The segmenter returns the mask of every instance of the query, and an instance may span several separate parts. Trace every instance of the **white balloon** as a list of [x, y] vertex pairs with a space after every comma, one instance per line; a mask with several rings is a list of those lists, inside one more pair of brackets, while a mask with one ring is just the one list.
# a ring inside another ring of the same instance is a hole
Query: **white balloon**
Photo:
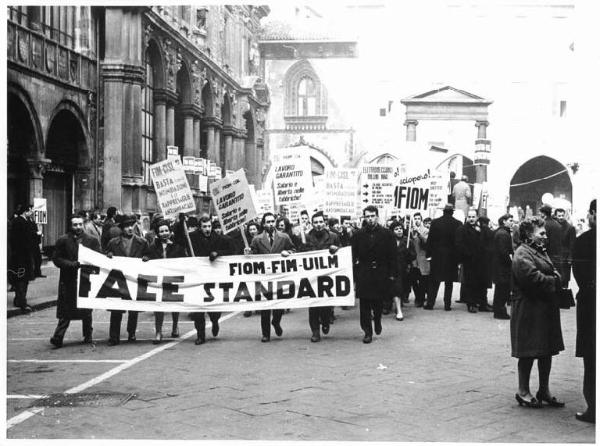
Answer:
[[541, 198], [542, 203], [545, 204], [552, 205], [554, 198], [553, 194], [549, 193], [544, 193]]

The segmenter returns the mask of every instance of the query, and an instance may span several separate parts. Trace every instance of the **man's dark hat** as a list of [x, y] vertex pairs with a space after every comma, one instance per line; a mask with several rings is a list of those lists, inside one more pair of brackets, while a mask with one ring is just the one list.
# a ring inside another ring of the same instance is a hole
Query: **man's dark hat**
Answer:
[[454, 205], [450, 203], [449, 203], [444, 206], [443, 211], [454, 211]]
[[119, 226], [122, 230], [124, 227], [134, 225], [137, 221], [136, 216], [131, 214], [129, 215], [125, 215], [119, 225]]

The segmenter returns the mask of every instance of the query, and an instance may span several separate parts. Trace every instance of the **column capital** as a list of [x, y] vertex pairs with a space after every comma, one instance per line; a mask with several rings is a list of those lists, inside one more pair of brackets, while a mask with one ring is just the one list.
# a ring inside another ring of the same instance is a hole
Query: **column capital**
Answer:
[[176, 92], [168, 89], [154, 89], [153, 98], [155, 103], [173, 105], [177, 104], [178, 96]]
[[406, 119], [404, 123], [405, 126], [412, 125], [417, 126], [419, 122], [417, 121], [419, 120], [410, 119]]
[[207, 117], [202, 119], [202, 125], [208, 127], [221, 128], [224, 122], [220, 119], [215, 117]]
[[489, 121], [485, 120], [477, 120], [475, 123], [475, 127], [479, 128], [480, 126], [484, 126], [486, 127], [490, 125]]
[[236, 136], [237, 132], [235, 128], [231, 125], [223, 125], [223, 135], [226, 136]]
[[200, 118], [201, 114], [201, 109], [198, 105], [194, 104], [182, 104], [179, 109], [184, 117]]
[[26, 161], [29, 171], [30, 176], [35, 179], [42, 179], [45, 173], [47, 168], [51, 163], [51, 159], [41, 158], [27, 158]]
[[102, 75], [105, 82], [119, 82], [139, 84], [144, 84], [145, 71], [142, 66], [127, 64], [111, 63], [102, 63], [101, 65]]

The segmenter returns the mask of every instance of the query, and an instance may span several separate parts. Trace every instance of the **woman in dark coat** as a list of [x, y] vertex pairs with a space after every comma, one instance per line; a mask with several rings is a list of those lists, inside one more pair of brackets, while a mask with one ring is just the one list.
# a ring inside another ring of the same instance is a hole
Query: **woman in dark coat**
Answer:
[[[549, 387], [549, 377], [551, 369], [552, 357], [564, 349], [561, 327], [559, 303], [556, 291], [560, 286], [560, 276], [546, 252], [544, 246], [547, 239], [543, 220], [537, 217], [524, 220], [520, 225], [520, 236], [522, 243], [515, 252], [512, 267], [512, 273], [516, 292], [513, 298], [510, 328], [511, 334], [512, 356], [518, 358], [519, 389], [515, 396], [519, 404], [528, 407], [541, 407], [543, 401], [554, 407], [561, 407], [565, 404], [552, 396]], [[529, 382], [534, 359], [538, 360], [539, 380], [539, 390], [534, 398], [530, 392]]]
[[57, 306], [56, 314], [59, 321], [53, 336], [49, 341], [57, 348], [62, 347], [63, 339], [71, 320], [82, 320], [84, 343], [92, 343], [92, 309], [77, 309], [77, 276], [79, 268], [78, 255], [80, 245], [100, 253], [100, 243], [98, 239], [89, 235], [83, 231], [83, 217], [75, 215], [70, 218], [70, 231], [57, 240], [52, 260], [60, 270]]
[[27, 304], [27, 291], [29, 281], [35, 279], [34, 268], [34, 255], [31, 249], [31, 241], [33, 237], [37, 237], [37, 234], [33, 234], [30, 226], [28, 222], [28, 218], [31, 213], [31, 206], [19, 205], [15, 212], [15, 216], [11, 222], [11, 227], [8, 242], [10, 254], [8, 258], [9, 283], [15, 288], [15, 296], [13, 303], [15, 307], [20, 307], [23, 313], [27, 313], [31, 311], [31, 307]]
[[[153, 230], [157, 235], [154, 241], [149, 247], [149, 259], [173, 258], [186, 257], [186, 249], [171, 240], [173, 235], [168, 222], [165, 220], [155, 222]], [[152, 344], [159, 344], [162, 340], [162, 327], [164, 319], [164, 312], [155, 312], [155, 338]], [[175, 338], [179, 337], [178, 323], [179, 317], [179, 312], [172, 312], [172, 330], [171, 337]]]
[[409, 266], [416, 257], [415, 248], [413, 242], [407, 243], [407, 238], [404, 234], [404, 223], [401, 221], [394, 221], [389, 228], [394, 235], [396, 247], [396, 270], [394, 274], [394, 280], [392, 281], [391, 292], [396, 309], [396, 320], [403, 321], [403, 314], [401, 309], [402, 305], [402, 299], [406, 297], [410, 291], [408, 280], [408, 272]]

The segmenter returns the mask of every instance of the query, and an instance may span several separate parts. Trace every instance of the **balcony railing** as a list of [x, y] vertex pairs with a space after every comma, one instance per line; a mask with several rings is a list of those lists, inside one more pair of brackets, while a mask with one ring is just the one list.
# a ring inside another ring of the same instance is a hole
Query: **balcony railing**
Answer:
[[42, 31], [38, 32], [8, 20], [7, 40], [8, 56], [9, 61], [49, 77], [82, 89], [95, 91], [97, 89], [96, 82], [96, 60], [71, 49], [44, 35]]
[[327, 116], [285, 116], [284, 118], [286, 130], [295, 131], [303, 131], [308, 132], [313, 131], [317, 132], [326, 130]]

